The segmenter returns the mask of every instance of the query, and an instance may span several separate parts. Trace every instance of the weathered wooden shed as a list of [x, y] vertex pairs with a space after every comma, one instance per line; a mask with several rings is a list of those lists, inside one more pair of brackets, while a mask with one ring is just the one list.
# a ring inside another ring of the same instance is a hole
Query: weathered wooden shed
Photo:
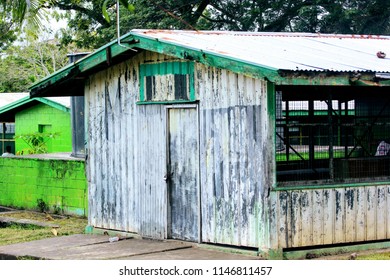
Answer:
[[390, 139], [390, 62], [385, 53], [390, 51], [390, 37], [381, 36], [275, 33], [222, 32], [151, 30], [135, 30], [33, 85], [30, 93], [31, 97], [68, 94], [85, 95], [86, 140], [89, 192], [89, 223], [92, 227], [137, 233], [145, 237], [160, 239], [172, 238], [197, 242], [255, 248], [261, 253], [279, 254], [287, 249], [356, 244], [390, 240], [390, 159], [386, 156], [376, 156], [377, 145]]

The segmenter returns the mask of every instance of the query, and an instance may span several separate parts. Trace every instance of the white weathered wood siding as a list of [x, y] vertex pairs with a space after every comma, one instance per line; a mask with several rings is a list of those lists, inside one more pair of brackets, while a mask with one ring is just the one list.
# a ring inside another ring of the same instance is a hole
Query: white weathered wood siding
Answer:
[[88, 158], [87, 162], [89, 186], [89, 224], [96, 227], [141, 233], [144, 236], [162, 239], [166, 237], [166, 185], [163, 177], [166, 171], [165, 138], [165, 109], [160, 105], [142, 106], [136, 105], [139, 95], [139, 64], [150, 60], [150, 54], [145, 52], [132, 59], [91, 76], [85, 90], [87, 116], [88, 120]]
[[328, 245], [335, 244], [390, 239], [390, 186], [384, 185], [376, 186], [354, 187], [305, 190], [298, 190], [275, 191], [271, 192], [271, 219], [272, 223], [271, 248], [292, 248], [306, 246]]
[[224, 70], [204, 66], [198, 64], [196, 69], [195, 88], [200, 100], [201, 186], [202, 241], [206, 242], [255, 247], [262, 246], [267, 236], [267, 228], [264, 222], [265, 213], [262, 202], [267, 193], [269, 186], [269, 164], [272, 151], [269, 116], [267, 109], [267, 84], [263, 81], [247, 77]]
[[[167, 148], [166, 143], [167, 135], [166, 104], [137, 105], [139, 94], [139, 65], [144, 63], [165, 62], [171, 58], [147, 52], [143, 52], [127, 61], [91, 76], [86, 86], [86, 102], [88, 125], [88, 140], [89, 220], [91, 226], [139, 233], [144, 236], [156, 238], [167, 238], [168, 225], [167, 186], [163, 178], [167, 170]], [[199, 113], [200, 187], [201, 241], [206, 242], [256, 247], [266, 247], [268, 243], [267, 211], [263, 204], [266, 199], [270, 185], [268, 178], [273, 176], [269, 163], [273, 161], [273, 152], [272, 148], [274, 127], [267, 107], [267, 86], [266, 82], [227, 71], [195, 64], [195, 92]], [[153, 80], [158, 83], [170, 82], [161, 77]], [[156, 91], [155, 96], [164, 99], [164, 93]], [[158, 84], [155, 89], [167, 87]], [[170, 93], [166, 92], [166, 98], [171, 99]]]

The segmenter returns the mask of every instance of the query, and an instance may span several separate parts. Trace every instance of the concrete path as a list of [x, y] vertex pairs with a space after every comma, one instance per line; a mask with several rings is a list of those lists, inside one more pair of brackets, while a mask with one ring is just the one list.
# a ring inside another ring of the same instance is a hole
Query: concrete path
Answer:
[[241, 260], [260, 259], [254, 252], [249, 252], [252, 254], [240, 254], [225, 252], [218, 250], [213, 250], [200, 247], [196, 244], [172, 240], [162, 241], [134, 238], [121, 239], [115, 242], [109, 242], [109, 237], [105, 235], [81, 234], [57, 237], [10, 245], [0, 246], [0, 259], [14, 259], [25, 258], [59, 260], [102, 260], [119, 259], [123, 260], [127, 259], [140, 260], [206, 260], [221, 260], [234, 259]]

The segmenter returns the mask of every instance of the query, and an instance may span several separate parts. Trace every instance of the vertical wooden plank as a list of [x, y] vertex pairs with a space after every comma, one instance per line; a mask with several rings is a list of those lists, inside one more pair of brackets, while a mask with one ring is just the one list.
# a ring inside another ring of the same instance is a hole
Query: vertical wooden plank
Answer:
[[[128, 66], [127, 62], [123, 64], [121, 69], [120, 86], [120, 95], [119, 102], [121, 118], [121, 122], [119, 128], [119, 132], [121, 136], [121, 140], [118, 147], [119, 157], [120, 175], [119, 173], [121, 184], [120, 189], [120, 193], [119, 197], [121, 208], [121, 220], [120, 222], [124, 231], [129, 231], [129, 222], [130, 218], [129, 209], [129, 200], [128, 185], [132, 185], [128, 175], [126, 159], [128, 158], [127, 145], [132, 146], [131, 140], [133, 131], [130, 131], [127, 127], [127, 117], [130, 112], [128, 108], [127, 97], [128, 94], [126, 84], [127, 86], [125, 77], [127, 76]], [[129, 133], [124, 133], [127, 131]]]
[[334, 200], [335, 204], [333, 210], [335, 214], [334, 215], [334, 239], [333, 243], [340, 243], [345, 242], [345, 207], [344, 190], [342, 189], [336, 189], [334, 192]]
[[377, 199], [376, 208], [377, 206], [376, 225], [377, 229], [376, 230], [376, 239], [378, 240], [382, 240], [386, 238], [386, 208], [386, 186], [378, 186], [377, 189]]
[[290, 220], [290, 216], [291, 208], [289, 207], [290, 197], [290, 192], [284, 191], [280, 191], [282, 192], [278, 192], [277, 201], [278, 209], [277, 218], [276, 216], [277, 222], [277, 227], [276, 229], [278, 242], [277, 246], [272, 247], [274, 248], [288, 248], [292, 246], [291, 237]]
[[386, 195], [386, 238], [389, 239], [390, 237], [390, 187], [388, 184], [385, 189]]
[[345, 230], [346, 242], [354, 242], [356, 239], [356, 210], [356, 192], [355, 188], [351, 187], [353, 188], [346, 188], [345, 191], [345, 198], [346, 202], [345, 211]]
[[323, 229], [324, 221], [324, 202], [323, 195], [325, 190], [313, 190], [312, 193], [312, 209], [313, 207], [312, 216], [312, 225], [313, 231], [312, 229], [313, 234], [312, 239], [312, 245], [320, 245], [324, 244], [324, 227]]
[[366, 198], [366, 217], [367, 221], [366, 226], [366, 240], [375, 240], [376, 234], [376, 213], [377, 205], [376, 207], [377, 199], [376, 187], [369, 187], [368, 189], [367, 187]]
[[323, 239], [323, 244], [332, 244], [333, 240], [333, 236], [334, 230], [333, 232], [334, 220], [335, 220], [334, 215], [334, 191], [331, 189], [324, 189], [323, 192]]
[[238, 83], [236, 74], [223, 70], [224, 74], [222, 78], [225, 78], [223, 83], [227, 90], [226, 97], [222, 99], [222, 105], [226, 111], [226, 122], [227, 136], [228, 140], [226, 149], [226, 158], [225, 158], [227, 173], [225, 174], [226, 178], [226, 183], [228, 187], [228, 191], [232, 193], [233, 204], [235, 204], [234, 208], [234, 221], [231, 225], [231, 235], [235, 237], [231, 240], [236, 244], [248, 244], [242, 241], [243, 233], [242, 231], [246, 231], [243, 227], [247, 212], [241, 213], [245, 207], [247, 201], [243, 197], [245, 190], [241, 184], [240, 171], [240, 137], [240, 112], [239, 108], [232, 106], [232, 105], [238, 97]]
[[355, 190], [356, 196], [356, 221], [355, 219], [356, 225], [355, 229], [356, 231], [356, 241], [365, 241], [366, 239], [366, 229], [367, 225], [366, 212], [366, 201], [367, 203], [366, 197], [367, 197], [366, 193], [366, 189], [367, 188], [363, 187], [362, 188], [358, 188]]
[[202, 157], [204, 158], [204, 166], [201, 166], [203, 182], [202, 187], [203, 194], [202, 198], [202, 223], [202, 237], [204, 242], [217, 242], [217, 235], [216, 231], [217, 225], [217, 204], [219, 203], [220, 199], [216, 197], [216, 192], [213, 168], [215, 159], [214, 156], [214, 116], [211, 109], [213, 106], [213, 97], [211, 89], [208, 82], [211, 78], [210, 69], [201, 67], [198, 71], [198, 82], [197, 84], [200, 88], [199, 92], [200, 96], [204, 101], [201, 105], [201, 114], [203, 117], [201, 128], [203, 132], [201, 150], [203, 149]]
[[297, 247], [301, 246], [302, 242], [302, 230], [301, 228], [302, 220], [300, 204], [300, 199], [301, 191], [299, 190], [293, 190], [295, 191], [291, 191], [289, 205], [288, 204], [289, 212], [289, 237], [291, 240], [291, 247]]
[[[216, 213], [216, 231], [217, 239], [222, 243], [229, 244], [231, 239], [230, 231], [234, 216], [229, 202], [227, 186], [224, 181], [224, 170], [223, 166], [224, 158], [222, 142], [224, 137], [223, 132], [223, 128], [224, 124], [227, 120], [224, 108], [221, 108], [221, 90], [219, 87], [220, 83], [219, 70], [215, 68], [210, 68], [210, 80], [208, 84], [211, 90], [211, 94], [213, 95], [213, 102], [211, 107], [210, 105], [213, 121], [213, 129], [214, 159], [213, 174], [214, 172], [215, 193], [217, 202]], [[235, 198], [235, 190], [231, 190], [232, 200], [235, 204], [234, 196]]]
[[103, 152], [104, 150], [105, 122], [105, 104], [104, 100], [105, 96], [105, 86], [103, 72], [97, 77], [99, 85], [98, 96], [98, 107], [99, 111], [97, 112], [98, 120], [96, 124], [97, 128], [95, 137], [98, 137], [97, 144], [100, 146], [96, 146], [94, 153], [100, 155], [98, 161], [100, 165], [96, 165], [98, 168], [98, 177], [96, 180], [98, 185], [99, 193], [98, 192], [100, 202], [98, 211], [99, 211], [99, 222], [98, 226], [103, 228], [106, 226], [104, 218], [106, 215], [106, 197], [107, 187], [105, 183], [104, 179], [106, 175], [106, 163], [104, 160], [104, 152], [100, 153], [98, 151], [99, 147]]
[[97, 190], [95, 181], [96, 173], [94, 163], [96, 161], [95, 154], [91, 151], [92, 147], [96, 146], [96, 138], [92, 136], [95, 128], [93, 123], [96, 123], [95, 118], [94, 110], [96, 109], [95, 105], [96, 103], [95, 99], [98, 94], [95, 91], [95, 83], [90, 79], [85, 89], [85, 104], [86, 116], [90, 121], [86, 123], [86, 127], [88, 135], [87, 159], [86, 163], [87, 165], [87, 169], [88, 195], [88, 225], [95, 225], [97, 221], [97, 212], [96, 210], [98, 202], [97, 201]]
[[297, 220], [297, 232], [300, 233], [301, 238], [299, 246], [309, 246], [313, 245], [313, 191], [309, 190], [307, 191], [301, 191], [301, 195], [299, 199], [299, 205], [301, 216], [299, 222]]

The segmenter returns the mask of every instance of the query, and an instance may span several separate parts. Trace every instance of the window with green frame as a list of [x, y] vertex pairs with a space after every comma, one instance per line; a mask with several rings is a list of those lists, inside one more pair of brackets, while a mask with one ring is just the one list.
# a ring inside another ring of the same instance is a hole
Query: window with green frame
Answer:
[[11, 147], [11, 151], [14, 155], [15, 153], [15, 138], [14, 140], [15, 132], [15, 124], [13, 123], [6, 122], [2, 122], [0, 128], [0, 134], [1, 150], [1, 154], [5, 152], [6, 151], [6, 147], [9, 146]]
[[140, 89], [139, 104], [152, 103], [176, 103], [191, 102], [195, 101], [194, 78], [194, 62], [189, 62], [175, 61], [173, 62], [165, 62], [142, 64], [140, 66]]
[[329, 89], [325, 91], [319, 91], [314, 94], [302, 94], [298, 91], [294, 92], [276, 92], [276, 152], [277, 186], [317, 185], [348, 183], [364, 183], [390, 181], [390, 97], [380, 90], [342, 91], [333, 92]]

